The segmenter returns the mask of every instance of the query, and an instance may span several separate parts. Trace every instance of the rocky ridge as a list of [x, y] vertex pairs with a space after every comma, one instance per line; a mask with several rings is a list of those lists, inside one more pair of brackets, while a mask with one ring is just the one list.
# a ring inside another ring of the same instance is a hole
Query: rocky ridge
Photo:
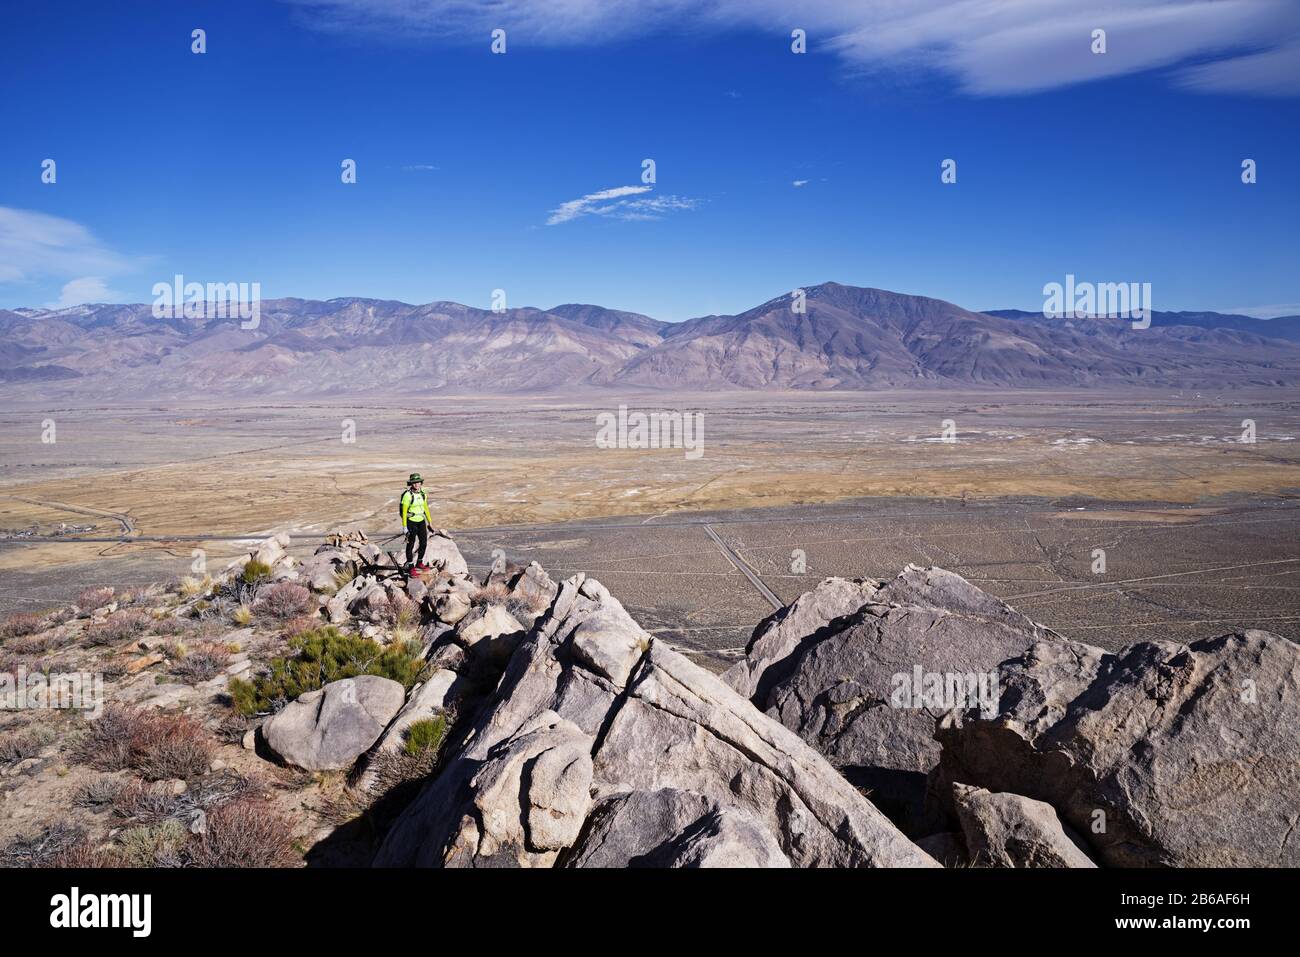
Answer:
[[[288, 537], [274, 536], [217, 576], [148, 595], [149, 614], [111, 601], [33, 625], [67, 645], [91, 648], [103, 627], [132, 614], [140, 631], [230, 614], [247, 648], [201, 681], [176, 684], [143, 681], [170, 657], [161, 640], [145, 637], [117, 647], [130, 659], [108, 699], [163, 713], [206, 714], [207, 727], [226, 727], [232, 702], [244, 702], [242, 766], [314, 776], [335, 806], [303, 835], [308, 863], [338, 860], [321, 849], [346, 845], [347, 862], [389, 866], [916, 867], [957, 866], [1028, 867], [1294, 865], [1300, 857], [1291, 836], [1300, 817], [1300, 650], [1285, 638], [1257, 630], [1182, 644], [1142, 641], [1116, 654], [1067, 640], [945, 569], [908, 567], [891, 581], [827, 579], [757, 626], [742, 661], [717, 677], [644, 630], [600, 582], [580, 574], [557, 583], [537, 564], [499, 568], [477, 581], [448, 534], [432, 535], [430, 570], [409, 576], [360, 532], [338, 532], [302, 562], [288, 555]], [[223, 759], [184, 772], [172, 794], [207, 793]], [[40, 772], [47, 755], [24, 758], [26, 772]]]

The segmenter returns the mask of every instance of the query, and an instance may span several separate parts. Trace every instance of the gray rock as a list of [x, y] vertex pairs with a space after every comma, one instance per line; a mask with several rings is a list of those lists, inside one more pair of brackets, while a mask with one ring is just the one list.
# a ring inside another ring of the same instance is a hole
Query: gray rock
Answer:
[[429, 594], [429, 590], [426, 584], [417, 577], [412, 577], [407, 581], [406, 594], [413, 602], [422, 603]]
[[376, 772], [378, 759], [384, 754], [396, 754], [405, 747], [405, 731], [414, 723], [444, 714], [455, 707], [464, 692], [465, 682], [455, 672], [437, 668], [428, 679], [413, 690], [405, 704], [365, 756], [362, 769], [357, 776], [354, 786], [364, 792], [374, 792], [381, 779]]
[[434, 602], [434, 613], [439, 620], [448, 624], [458, 624], [470, 611], [472, 606], [469, 599], [457, 593], [453, 592], [438, 596]]
[[298, 568], [299, 580], [317, 593], [334, 593], [338, 587], [337, 573], [343, 566], [334, 563], [327, 557], [323, 558], [318, 555], [308, 559]]
[[524, 637], [526, 629], [503, 607], [498, 605], [478, 606], [460, 621], [455, 633], [455, 639], [469, 650], [474, 656], [501, 666], [507, 661]]
[[348, 610], [354, 616], [365, 618], [371, 620], [377, 620], [387, 612], [391, 606], [388, 591], [384, 584], [372, 581], [353, 598], [348, 604]]
[[372, 576], [360, 575], [343, 585], [325, 605], [327, 617], [332, 624], [340, 624], [346, 622], [350, 617], [349, 608], [363, 592], [372, 588], [376, 585], [376, 581]]
[[[935, 862], [903, 837], [876, 809], [797, 736], [761, 713], [717, 678], [645, 633], [599, 583], [577, 576], [563, 583], [553, 604], [514, 652], [495, 690], [479, 707], [462, 745], [399, 818], [388, 833], [375, 861], [382, 866], [462, 864], [551, 864], [560, 851], [575, 844], [588, 813], [572, 790], [540, 802], [557, 810], [556, 827], [548, 828], [545, 848], [530, 837], [520, 845], [521, 811], [540, 804], [531, 796], [539, 777], [521, 773], [541, 747], [533, 737], [542, 727], [574, 761], [583, 740], [592, 768], [586, 792], [596, 801], [622, 794], [668, 788], [696, 793], [724, 810], [742, 814], [773, 837], [788, 860], [796, 866], [935, 866]], [[569, 782], [586, 777], [585, 764], [562, 776], [558, 757], [548, 760], [548, 777]], [[716, 826], [718, 854], [735, 843], [732, 817]], [[575, 638], [589, 620], [586, 636], [601, 650], [578, 650]], [[630, 670], [621, 664], [632, 645], [643, 649]], [[684, 861], [713, 860], [712, 843]]]
[[737, 810], [725, 808], [700, 794], [669, 788], [615, 795], [602, 801], [593, 810], [581, 840], [563, 862], [568, 867], [791, 867], [775, 838], [749, 815]]
[[559, 851], [575, 842], [591, 805], [591, 737], [553, 712], [543, 711], [489, 753], [469, 781], [473, 808], [464, 813], [443, 854], [441, 864], [454, 867], [506, 866], [551, 866]]
[[526, 624], [530, 625], [548, 608], [558, 592], [558, 586], [535, 560], [507, 582], [512, 600], [512, 613]]
[[915, 840], [918, 846], [946, 868], [959, 868], [967, 866], [968, 858], [962, 834], [958, 832], [946, 832], [929, 835]]
[[1088, 842], [1096, 859], [1113, 866], [1223, 867], [1294, 866], [1300, 863], [1300, 841], [1294, 837], [1300, 808], [1300, 645], [1264, 631], [1248, 631], [1184, 644], [1166, 641], [1141, 642], [1114, 655], [1078, 642], [1043, 642], [1003, 669], [1002, 709], [994, 720], [955, 713], [946, 717], [937, 731], [943, 750], [935, 791], [954, 781], [1019, 794], [1047, 803]]
[[445, 529], [434, 529], [428, 538], [428, 547], [426, 553], [426, 560], [432, 567], [449, 576], [469, 576], [468, 567], [460, 551]]
[[313, 554], [314, 557], [333, 564], [341, 564], [355, 559], [355, 552], [328, 544], [322, 544], [316, 548]]
[[433, 584], [430, 591], [434, 613], [439, 620], [447, 624], [456, 625], [468, 614], [472, 607], [472, 599], [477, 587], [466, 577], [457, 577], [440, 576]]
[[1015, 794], [990, 792], [984, 789], [956, 784], [953, 797], [971, 862], [976, 866], [1016, 868], [1095, 868], [1096, 864], [1082, 849], [1079, 841], [1068, 834], [1051, 805]]
[[[755, 703], [822, 753], [853, 782], [870, 790], [874, 801], [912, 834], [933, 829], [923, 815], [927, 773], [938, 763], [940, 748], [934, 740], [935, 721], [949, 709], [982, 701], [990, 715], [997, 712], [998, 664], [1021, 654], [1036, 642], [1056, 636], [952, 572], [908, 566], [896, 579], [876, 589], [871, 583], [829, 580], [791, 606], [789, 614], [772, 625], [751, 644], [749, 671], [729, 671], [731, 684], [758, 689]], [[817, 627], [796, 645], [795, 627]], [[846, 617], [838, 615], [862, 599], [866, 601]]]
[[869, 579], [849, 580], [841, 578], [828, 578], [758, 625], [746, 648], [746, 656], [722, 675], [723, 680], [742, 695], [752, 699], [762, 708], [772, 685], [788, 675], [799, 654], [834, 622], [848, 618], [869, 602], [879, 587], [879, 583]]
[[521, 631], [524, 627], [501, 605], [487, 605], [478, 607], [459, 623], [455, 633], [457, 641], [472, 649], [478, 642], [502, 635]]
[[456, 672], [460, 672], [464, 669], [466, 662], [466, 653], [464, 648], [453, 641], [447, 640], [446, 636], [440, 636], [435, 642], [428, 656], [429, 663], [434, 667]]
[[406, 700], [402, 684], [380, 676], [363, 675], [333, 682], [316, 691], [305, 693], [263, 724], [263, 737], [273, 751], [288, 763], [307, 770], [336, 770], [350, 767], [358, 756], [372, 746]]
[[251, 559], [269, 566], [274, 566], [288, 555], [286, 550], [291, 543], [291, 537], [286, 533], [278, 533], [262, 541], [257, 548], [251, 552]]

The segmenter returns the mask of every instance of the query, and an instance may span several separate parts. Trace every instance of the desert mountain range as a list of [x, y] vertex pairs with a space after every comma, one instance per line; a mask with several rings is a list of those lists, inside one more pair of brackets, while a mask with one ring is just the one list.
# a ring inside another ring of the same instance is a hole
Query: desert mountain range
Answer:
[[1013, 310], [982, 314], [933, 298], [827, 283], [806, 289], [806, 311], [795, 313], [788, 293], [736, 315], [709, 315], [674, 324], [596, 305], [567, 304], [548, 309], [525, 307], [496, 312], [447, 301], [418, 305], [363, 298], [263, 300], [258, 328], [246, 330], [233, 318], [155, 318], [150, 304], [0, 310], [0, 391], [54, 397], [130, 398], [194, 395], [326, 395], [398, 390], [468, 392], [559, 392], [582, 388], [829, 390], [968, 387], [1073, 388], [1115, 385], [1202, 388], [1293, 385], [1300, 381], [1300, 317], [1263, 320], [1234, 315], [1156, 312], [1150, 329], [1135, 329], [1123, 319], [1055, 319]]

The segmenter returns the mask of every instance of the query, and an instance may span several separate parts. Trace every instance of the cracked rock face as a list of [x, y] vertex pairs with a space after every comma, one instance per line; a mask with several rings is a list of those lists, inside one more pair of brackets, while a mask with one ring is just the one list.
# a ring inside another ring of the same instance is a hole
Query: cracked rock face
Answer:
[[997, 712], [997, 665], [1024, 652], [1037, 641], [1057, 637], [957, 575], [941, 569], [910, 566], [884, 586], [840, 579], [826, 580], [760, 629], [743, 660], [724, 676], [735, 688], [752, 691], [755, 705], [800, 735], [856, 784], [869, 788], [876, 803], [910, 830], [922, 830], [925, 776], [938, 762], [940, 749], [934, 738], [935, 721], [951, 707], [983, 702], [990, 716]]
[[841, 578], [828, 578], [758, 625], [746, 649], [746, 656], [724, 673], [723, 680], [742, 695], [758, 702], [766, 700], [772, 685], [788, 676], [805, 647], [818, 636], [832, 632], [848, 618], [869, 602], [879, 587], [879, 583], [871, 580], [848, 580]]
[[1185, 644], [1163, 641], [1141, 642], [1114, 655], [1081, 643], [1060, 641], [1035, 644], [1024, 656], [1003, 669], [1002, 709], [993, 721], [956, 713], [947, 716], [937, 733], [943, 749], [935, 792], [954, 781], [1046, 801], [1089, 843], [1099, 861], [1114, 866], [1295, 866], [1300, 864], [1300, 733], [1300, 646], [1269, 632], [1247, 631]]
[[769, 831], [746, 812], [724, 807], [698, 793], [669, 788], [620, 794], [603, 800], [591, 813], [587, 828], [563, 864], [570, 867], [758, 867], [789, 868], [791, 864]]
[[[545, 866], [660, 853], [656, 860], [678, 866], [705, 866], [744, 861], [801, 866], [936, 866], [816, 752], [721, 681], [645, 633], [599, 582], [578, 576], [562, 583], [553, 604], [514, 652], [495, 691], [485, 700], [445, 766], [395, 822], [375, 859], [379, 866]], [[657, 816], [635, 814], [634, 808], [665, 807]]]

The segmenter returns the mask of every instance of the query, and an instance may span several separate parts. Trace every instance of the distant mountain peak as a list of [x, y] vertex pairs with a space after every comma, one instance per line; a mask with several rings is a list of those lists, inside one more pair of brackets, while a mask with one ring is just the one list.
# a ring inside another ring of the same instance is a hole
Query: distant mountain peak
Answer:
[[1122, 321], [1046, 320], [1039, 314], [1008, 311], [977, 313], [941, 299], [824, 281], [804, 288], [804, 311], [794, 311], [791, 290], [739, 314], [701, 316], [678, 324], [585, 302], [494, 311], [444, 300], [414, 306], [397, 300], [344, 297], [321, 301], [287, 298], [264, 300], [255, 330], [221, 319], [154, 319], [149, 304], [83, 306], [57, 311], [27, 308], [0, 311], [6, 358], [0, 388], [48, 397], [80, 395], [99, 398], [231, 393], [277, 395], [345, 394], [395, 391], [551, 392], [583, 388], [722, 389], [1087, 388], [1098, 386], [1293, 386], [1300, 382], [1300, 342], [1300, 318], [1263, 321], [1208, 313], [1156, 313], [1152, 329], [1138, 332]]

